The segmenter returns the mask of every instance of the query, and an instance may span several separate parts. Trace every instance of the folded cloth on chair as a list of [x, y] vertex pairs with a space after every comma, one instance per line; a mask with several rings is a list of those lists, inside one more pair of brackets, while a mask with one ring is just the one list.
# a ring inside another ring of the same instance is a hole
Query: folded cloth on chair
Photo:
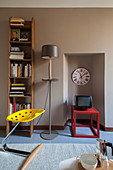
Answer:
[[78, 157], [74, 157], [74, 158], [67, 159], [63, 161], [60, 162], [59, 166], [59, 170], [78, 170]]

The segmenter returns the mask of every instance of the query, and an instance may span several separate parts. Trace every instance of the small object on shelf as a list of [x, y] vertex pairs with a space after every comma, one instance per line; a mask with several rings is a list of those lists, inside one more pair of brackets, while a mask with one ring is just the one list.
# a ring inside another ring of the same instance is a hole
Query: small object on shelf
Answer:
[[20, 35], [20, 39], [27, 39], [27, 41], [31, 41], [31, 36], [30, 31], [21, 31]]
[[24, 19], [20, 18], [15, 18], [11, 17], [9, 23], [10, 21], [10, 25], [11, 25], [14, 26], [12, 25], [17, 26], [24, 26]]
[[28, 41], [28, 38], [20, 38], [19, 41]]
[[19, 41], [20, 37], [20, 29], [11, 29], [11, 41]]
[[11, 47], [11, 52], [20, 52], [20, 50], [21, 52], [20, 47]]
[[8, 58], [13, 59], [24, 59], [24, 52], [22, 51], [12, 51], [14, 52], [10, 52], [10, 57]]

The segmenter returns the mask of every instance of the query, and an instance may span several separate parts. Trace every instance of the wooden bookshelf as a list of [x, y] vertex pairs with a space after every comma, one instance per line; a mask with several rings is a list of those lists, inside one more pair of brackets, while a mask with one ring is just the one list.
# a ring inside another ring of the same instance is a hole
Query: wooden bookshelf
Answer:
[[[15, 102], [16, 99], [22, 100], [22, 97], [24, 100], [29, 99], [31, 102], [31, 108], [34, 108], [34, 43], [35, 35], [34, 37], [35, 29], [35, 24], [34, 19], [33, 17], [31, 21], [25, 21], [24, 25], [10, 25], [10, 21], [9, 24], [9, 28], [8, 45], [8, 106], [7, 115], [9, 115], [10, 106], [10, 102], [11, 103]], [[32, 72], [31, 77], [11, 77], [11, 63], [31, 63], [32, 67]], [[30, 81], [31, 83], [30, 90], [30, 94], [26, 94], [23, 96], [10, 96], [10, 87], [11, 83], [16, 83], [17, 79], [19, 82], [17, 83], [23, 83], [27, 84], [23, 81]], [[30, 54], [29, 58], [26, 58], [26, 55], [25, 58], [26, 59], [10, 59], [10, 51], [11, 47], [19, 47], [24, 49], [29, 48]], [[29, 31], [31, 35], [31, 40], [29, 41], [11, 41], [11, 29], [20, 29], [20, 33], [22, 31]], [[12, 124], [11, 122], [7, 121], [6, 130], [6, 136], [9, 133], [11, 128]], [[33, 130], [33, 121], [31, 121], [30, 124], [30, 136], [32, 136]]]

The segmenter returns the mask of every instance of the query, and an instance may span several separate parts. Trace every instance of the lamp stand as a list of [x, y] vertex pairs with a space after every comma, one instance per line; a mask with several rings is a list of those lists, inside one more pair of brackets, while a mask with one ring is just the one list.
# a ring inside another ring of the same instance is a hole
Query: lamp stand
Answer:
[[57, 137], [58, 133], [56, 131], [52, 131], [51, 128], [51, 89], [52, 81], [57, 81], [57, 79], [52, 79], [52, 60], [50, 57], [49, 62], [49, 79], [41, 79], [44, 81], [48, 81], [49, 83], [49, 131], [45, 131], [40, 134], [40, 135], [43, 139], [50, 140], [55, 139], [53, 138]]

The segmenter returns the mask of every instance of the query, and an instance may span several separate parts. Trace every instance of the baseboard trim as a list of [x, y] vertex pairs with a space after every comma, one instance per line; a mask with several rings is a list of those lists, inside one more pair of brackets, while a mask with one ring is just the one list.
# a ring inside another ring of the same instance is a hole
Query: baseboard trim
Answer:
[[[65, 123], [65, 124], [61, 126], [59, 125], [52, 125], [52, 128], [51, 126], [52, 130], [64, 130], [65, 129], [68, 122], [71, 122], [71, 119], [68, 119]], [[49, 129], [49, 125], [34, 125], [34, 130], [48, 130]], [[106, 131], [113, 132], [113, 127], [104, 127], [104, 126], [100, 124], [100, 130]], [[83, 123], [81, 124], [87, 123], [85, 124], [90, 123], [90, 120], [88, 119], [77, 119], [77, 123]], [[16, 128], [19, 130], [29, 130], [30, 128], [31, 127], [27, 125], [25, 126], [21, 125]], [[0, 130], [6, 130], [6, 126], [0, 126]], [[93, 121], [95, 125], [96, 125], [96, 121]]]
[[[49, 129], [49, 125], [34, 125], [34, 130], [48, 130]], [[66, 122], [64, 126], [54, 125], [52, 125], [51, 128], [53, 130], [64, 130], [66, 126]], [[30, 126], [28, 125], [24, 126], [26, 125], [21, 125], [19, 126], [15, 129], [20, 130], [30, 130]], [[0, 126], [0, 130], [6, 130], [6, 126]], [[11, 126], [14, 127], [14, 126], [15, 125]]]
[[105, 131], [113, 132], [113, 127], [105, 127]]

